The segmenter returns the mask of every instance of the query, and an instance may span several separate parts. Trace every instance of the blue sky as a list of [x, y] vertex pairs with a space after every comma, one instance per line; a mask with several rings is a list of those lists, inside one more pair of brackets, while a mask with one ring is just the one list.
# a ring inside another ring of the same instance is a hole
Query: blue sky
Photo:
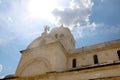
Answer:
[[120, 0], [54, 0], [50, 1], [46, 0], [0, 0], [0, 77], [3, 77], [9, 74], [14, 74], [21, 56], [20, 52], [18, 51], [25, 50], [28, 45], [36, 38], [41, 35], [42, 32], [45, 25], [49, 25], [51, 29], [58, 26], [58, 25], [63, 24], [69, 28], [73, 34], [75, 38], [76, 42], [76, 48], [82, 47], [83, 46], [87, 46], [95, 44], [113, 40], [120, 39], [120, 4]]

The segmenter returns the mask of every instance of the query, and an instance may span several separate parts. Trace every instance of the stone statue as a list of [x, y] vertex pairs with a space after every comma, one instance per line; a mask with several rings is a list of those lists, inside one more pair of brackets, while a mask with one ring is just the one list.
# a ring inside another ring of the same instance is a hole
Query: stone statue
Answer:
[[44, 32], [42, 33], [42, 37], [46, 36], [48, 33], [46, 32], [48, 32], [50, 27], [46, 25], [45, 27], [44, 25]]
[[50, 27], [46, 25], [44, 28], [44, 32], [47, 33], [47, 30], [48, 32]]

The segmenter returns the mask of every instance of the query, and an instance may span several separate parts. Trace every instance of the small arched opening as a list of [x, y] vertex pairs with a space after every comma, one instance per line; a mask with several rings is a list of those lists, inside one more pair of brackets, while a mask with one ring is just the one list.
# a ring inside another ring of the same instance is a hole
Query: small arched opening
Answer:
[[76, 59], [73, 59], [72, 62], [72, 67], [75, 68], [76, 66]]
[[94, 62], [94, 64], [98, 64], [98, 56], [96, 55], [93, 56]]

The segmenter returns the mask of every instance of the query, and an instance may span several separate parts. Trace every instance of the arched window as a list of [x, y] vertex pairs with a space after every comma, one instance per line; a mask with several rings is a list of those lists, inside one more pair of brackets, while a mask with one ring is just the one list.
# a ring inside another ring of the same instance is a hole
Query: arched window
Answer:
[[93, 56], [94, 60], [94, 64], [98, 64], [98, 56], [96, 55]]
[[73, 59], [72, 63], [72, 67], [75, 68], [76, 66], [76, 59]]
[[120, 60], [120, 50], [117, 51], [117, 52], [119, 60]]
[[60, 34], [60, 38], [64, 37], [64, 34]]
[[55, 34], [55, 38], [57, 39], [58, 38], [58, 34]]

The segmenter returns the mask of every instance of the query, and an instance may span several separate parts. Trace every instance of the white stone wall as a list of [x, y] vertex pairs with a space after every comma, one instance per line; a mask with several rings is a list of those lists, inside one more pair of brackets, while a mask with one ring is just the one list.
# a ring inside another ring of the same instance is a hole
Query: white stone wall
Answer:
[[76, 63], [77, 65], [75, 66], [83, 66], [90, 65], [94, 64], [94, 61], [93, 56], [96, 55], [98, 56], [98, 62], [99, 64], [104, 63], [110, 63], [114, 61], [118, 61], [119, 60], [117, 52], [117, 50], [120, 50], [120, 48], [113, 48], [115, 49], [111, 49], [100, 51], [97, 52], [97, 51], [94, 52], [93, 50], [93, 52], [81, 53], [75, 55], [73, 54], [74, 55], [69, 57], [68, 68], [72, 68], [72, 60], [75, 59], [76, 59]]
[[57, 42], [55, 43], [44, 46], [28, 50], [22, 52], [22, 57], [17, 69], [16, 74], [16, 75], [21, 76], [32, 76], [40, 74], [45, 74], [43, 73], [54, 71], [58, 71], [66, 69], [67, 62], [66, 55], [64, 54], [65, 52], [61, 49], [63, 49], [60, 43]]

